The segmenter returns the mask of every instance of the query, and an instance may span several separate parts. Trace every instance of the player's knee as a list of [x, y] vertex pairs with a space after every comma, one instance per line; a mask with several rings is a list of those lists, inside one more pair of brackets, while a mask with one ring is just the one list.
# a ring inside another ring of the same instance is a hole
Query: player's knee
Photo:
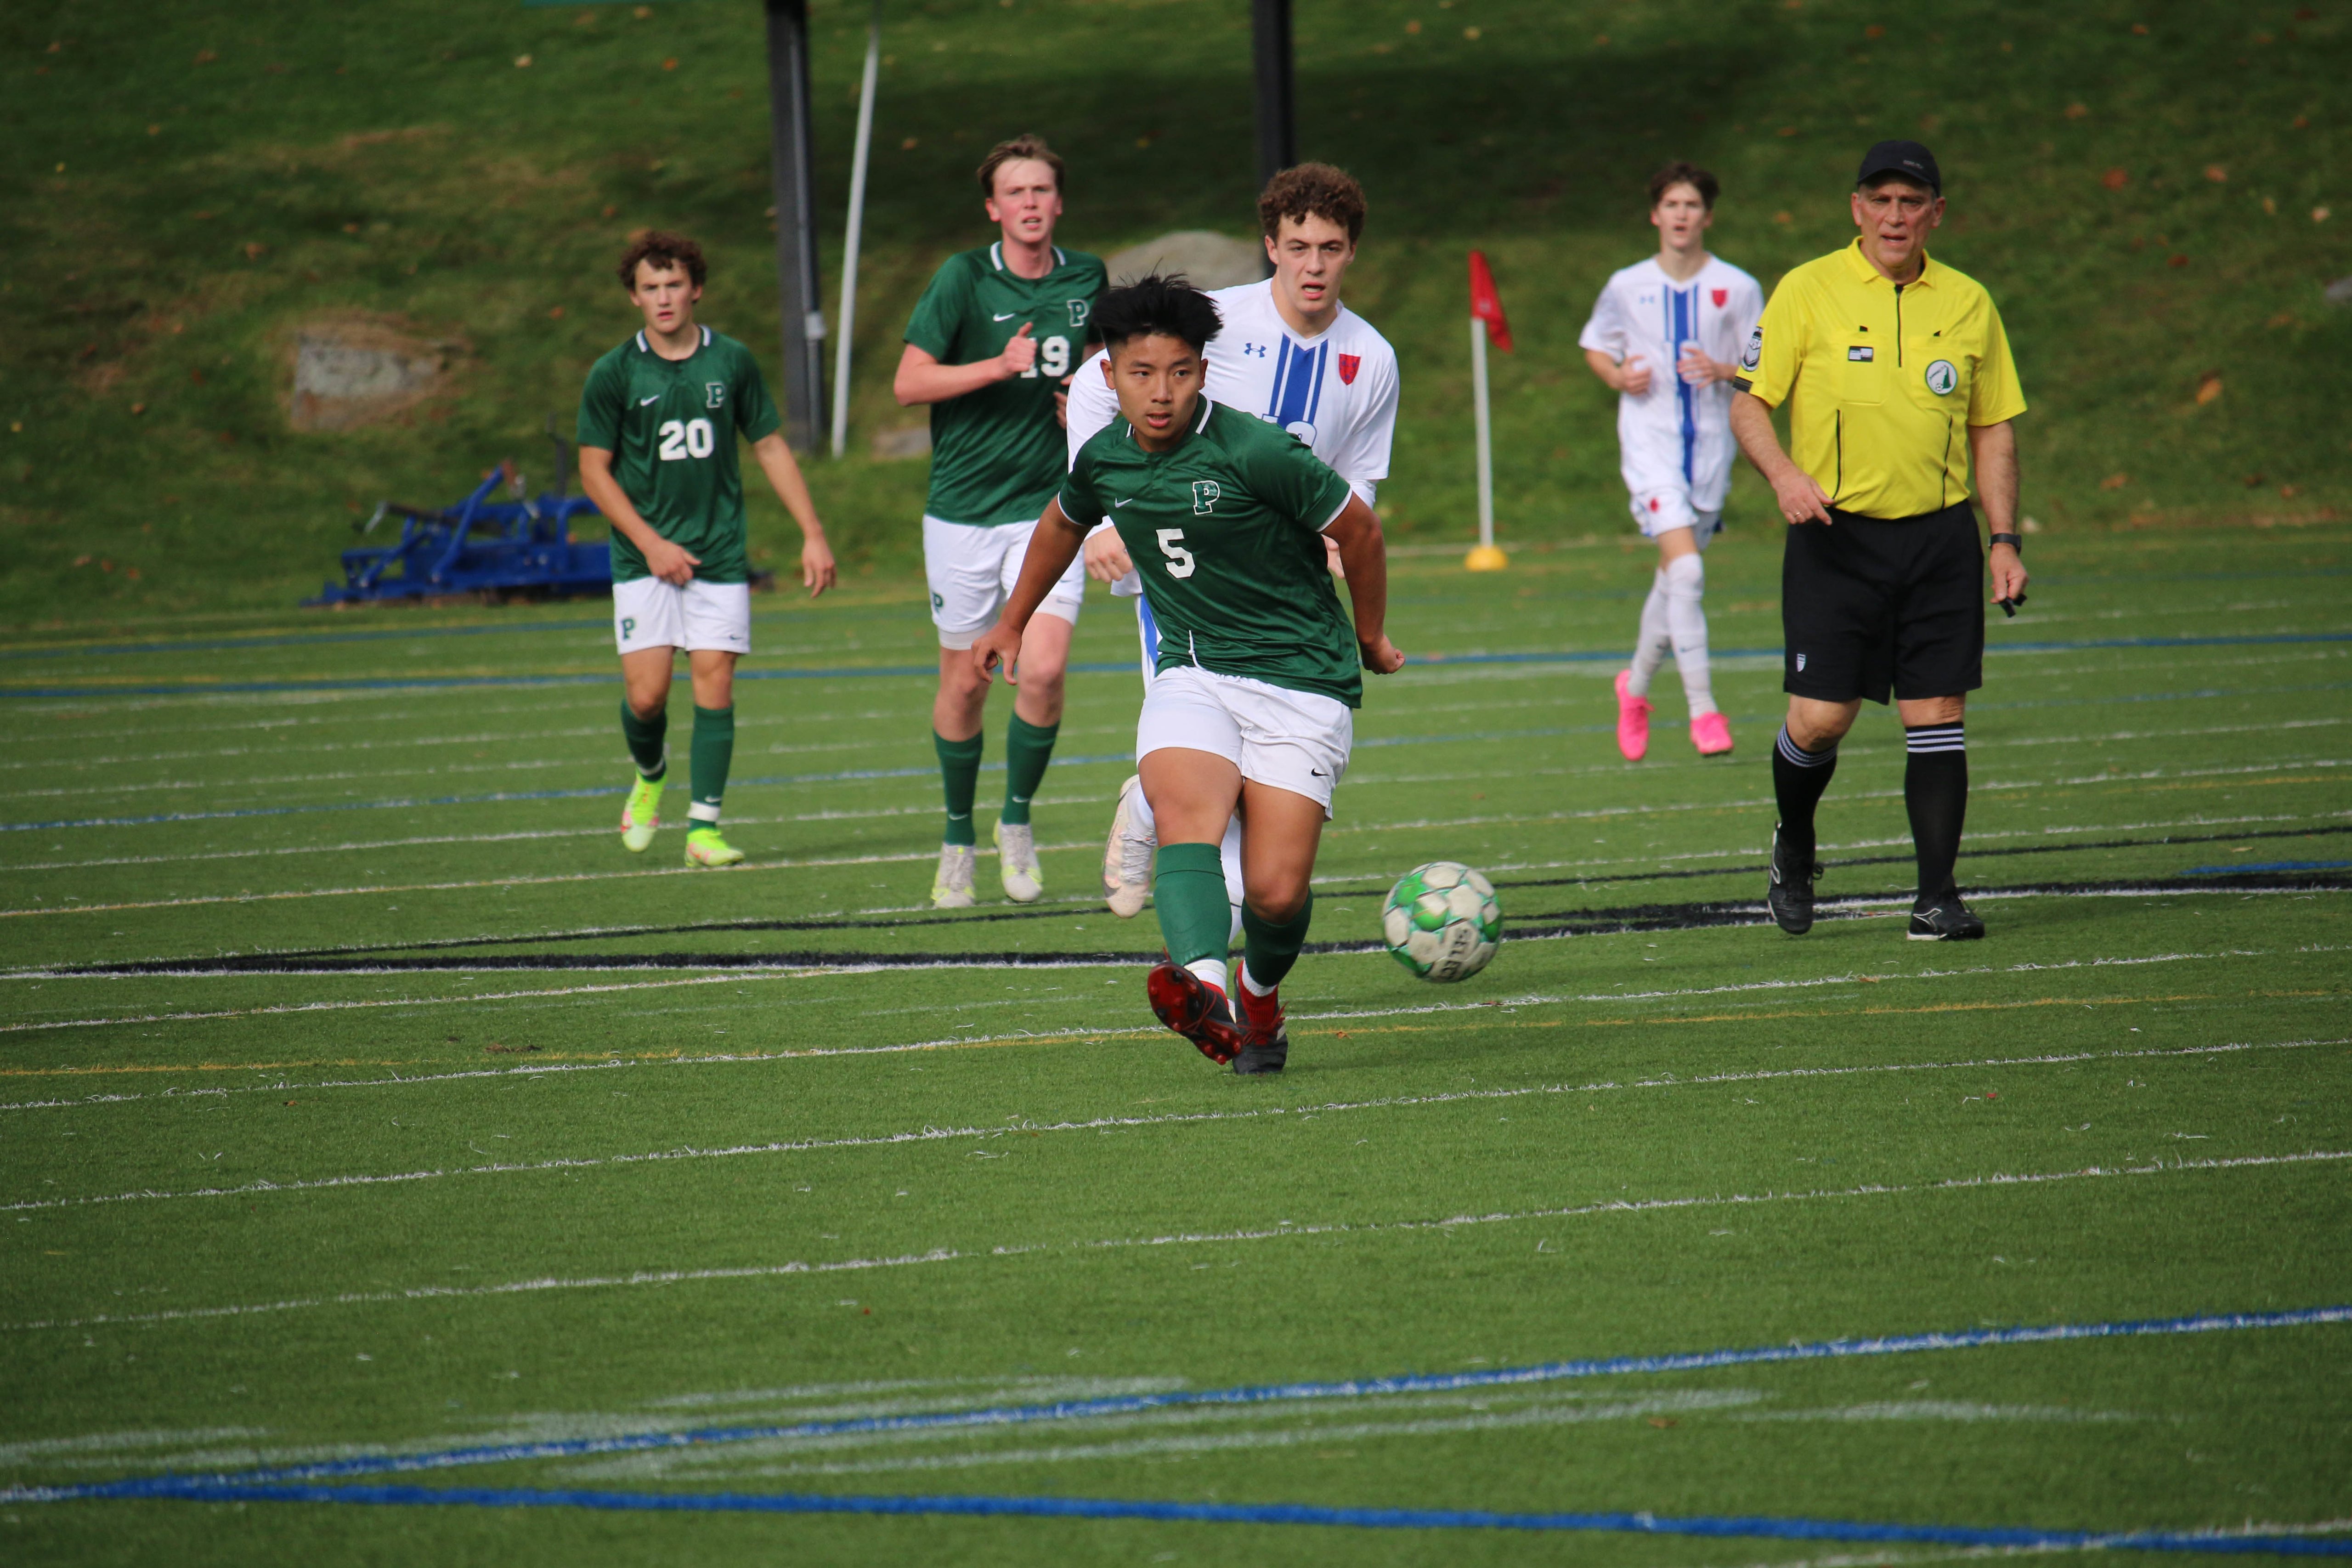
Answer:
[[1793, 742], [1810, 752], [1838, 742], [1851, 728], [1859, 711], [1859, 703], [1839, 704], [1792, 697], [1785, 725]]
[[1705, 571], [1702, 557], [1695, 552], [1679, 556], [1665, 564], [1663, 571], [1669, 592], [1696, 595], [1704, 591]]
[[1310, 892], [1308, 870], [1304, 868], [1249, 881], [1244, 890], [1244, 903], [1259, 920], [1274, 924], [1286, 924], [1295, 920], [1307, 907]]

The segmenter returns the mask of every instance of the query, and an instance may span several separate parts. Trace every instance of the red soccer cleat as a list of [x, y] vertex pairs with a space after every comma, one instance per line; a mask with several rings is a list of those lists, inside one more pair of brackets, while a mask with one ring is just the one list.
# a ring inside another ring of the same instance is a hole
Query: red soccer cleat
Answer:
[[1694, 718], [1690, 724], [1691, 741], [1701, 756], [1723, 755], [1733, 750], [1733, 741], [1725, 716], [1718, 711]]
[[1243, 1026], [1241, 1047], [1232, 1066], [1235, 1074], [1246, 1076], [1282, 1072], [1286, 1067], [1288, 1045], [1286, 1016], [1277, 989], [1263, 996], [1255, 995], [1246, 984], [1237, 978], [1234, 996]]
[[1614, 681], [1619, 709], [1617, 737], [1621, 752], [1627, 761], [1640, 761], [1645, 756], [1649, 734], [1649, 718], [1653, 706], [1646, 698], [1629, 692], [1631, 670], [1620, 670]]
[[1149, 972], [1146, 994], [1159, 1021], [1192, 1043], [1206, 1058], [1222, 1066], [1232, 1062], [1242, 1048], [1244, 1035], [1234, 1023], [1225, 995], [1188, 971], [1164, 960]]

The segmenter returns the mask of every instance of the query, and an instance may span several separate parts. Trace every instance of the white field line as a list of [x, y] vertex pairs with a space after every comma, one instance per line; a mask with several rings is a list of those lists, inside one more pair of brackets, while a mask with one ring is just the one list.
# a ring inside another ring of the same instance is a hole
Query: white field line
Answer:
[[[130, 865], [159, 865], [316, 854], [356, 853], [421, 846], [477, 845], [556, 838], [612, 836], [617, 830], [610, 825], [575, 828], [496, 833], [425, 836], [318, 845], [299, 845], [219, 851], [25, 863], [0, 867], [7, 872], [68, 870]], [[730, 827], [939, 815], [939, 805], [930, 803], [919, 805], [861, 810], [832, 810], [771, 816], [731, 815], [725, 819]], [[1040, 795], [1034, 801], [1039, 807], [1102, 804], [1114, 798], [1108, 795]]]
[[2118, 1178], [2299, 1166], [2352, 1160], [2352, 1151], [2312, 1150], [2296, 1152], [2032, 1173], [2000, 1173], [1911, 1184], [1865, 1184], [1853, 1187], [1610, 1199], [1589, 1204], [1459, 1215], [1434, 1219], [1283, 1224], [1269, 1227], [993, 1246], [985, 1253], [944, 1247], [895, 1257], [718, 1269], [684, 1269], [574, 1278], [546, 1278], [477, 1287], [428, 1286], [398, 1290], [344, 1293], [249, 1304], [0, 1322], [0, 1332], [14, 1333], [255, 1315], [335, 1305], [365, 1305], [570, 1289], [614, 1289], [898, 1267], [972, 1259], [1129, 1249], [1234, 1245], [1339, 1235], [1447, 1234], [1467, 1227], [1725, 1207], [1757, 1207], [1822, 1201], [1908, 1196]]
[[[0, 909], [0, 918], [43, 917], [79, 913], [411, 893], [604, 881], [695, 874], [693, 867], [412, 884], [382, 884], [268, 892], [194, 896], [167, 900]], [[1776, 804], [1768, 797], [1712, 802], [1633, 805], [1529, 815], [1496, 814], [1447, 819], [1428, 818], [1335, 826], [1326, 830], [1326, 839], [1352, 834], [1524, 825], [1685, 813], [1768, 808]], [[2067, 780], [1986, 782], [1972, 786], [1979, 791], [2031, 790], [2224, 775], [2291, 773], [2301, 768], [2346, 765], [2331, 758], [2239, 767], [2104, 774]], [[798, 869], [929, 860], [935, 852], [927, 849], [912, 853], [747, 862], [739, 871]], [[1844, 800], [1897, 798], [1904, 793], [1899, 789], [1843, 792]], [[1092, 850], [1097, 846], [1089, 842], [1037, 846], [1040, 853]]]
[[2098, 1060], [2187, 1058], [2256, 1050], [2318, 1048], [2352, 1043], [2351, 1038], [1992, 1058], [1948, 1062], [1759, 1070], [1677, 1077], [1669, 1073], [1623, 1083], [1612, 1080], [1402, 1096], [1286, 1107], [1105, 1117], [1053, 1122], [1014, 1121], [1002, 1126], [934, 1127], [872, 1135], [783, 1140], [712, 1148], [680, 1147], [634, 1153], [491, 1163], [386, 1173], [361, 1173], [175, 1191], [148, 1189], [100, 1196], [26, 1200], [0, 1205], [0, 1213], [414, 1184], [467, 1176], [496, 1176], [911, 1145], [1027, 1135], [1260, 1121], [1555, 1096], [1893, 1074], [2069, 1065]]

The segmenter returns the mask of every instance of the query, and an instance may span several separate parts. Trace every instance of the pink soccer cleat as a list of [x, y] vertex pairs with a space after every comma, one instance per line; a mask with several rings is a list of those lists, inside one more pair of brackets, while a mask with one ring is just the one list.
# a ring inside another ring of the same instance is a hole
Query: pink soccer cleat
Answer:
[[1733, 750], [1734, 744], [1725, 716], [1718, 710], [1692, 719], [1690, 729], [1692, 742], [1702, 757], [1728, 753]]
[[1649, 718], [1653, 706], [1646, 698], [1629, 692], [1631, 670], [1620, 670], [1615, 679], [1615, 690], [1619, 709], [1617, 736], [1621, 752], [1628, 761], [1640, 761], [1645, 756], [1649, 734]]

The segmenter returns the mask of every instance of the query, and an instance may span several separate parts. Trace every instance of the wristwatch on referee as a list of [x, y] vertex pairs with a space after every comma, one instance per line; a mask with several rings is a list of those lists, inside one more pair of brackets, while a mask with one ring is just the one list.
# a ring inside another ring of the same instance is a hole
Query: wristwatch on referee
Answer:
[[2005, 544], [2017, 551], [2021, 557], [2022, 540], [2021, 535], [2015, 532], [1997, 531], [1989, 536], [1989, 545], [2000, 545]]

